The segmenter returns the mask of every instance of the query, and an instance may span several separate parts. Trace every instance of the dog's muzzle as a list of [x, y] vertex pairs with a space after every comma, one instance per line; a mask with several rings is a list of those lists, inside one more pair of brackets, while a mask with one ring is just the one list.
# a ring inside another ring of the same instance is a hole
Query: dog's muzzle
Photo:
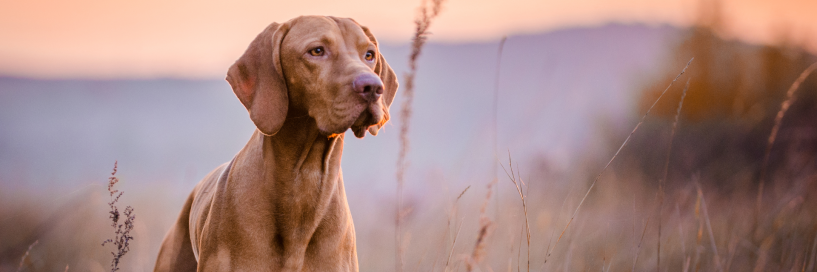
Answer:
[[365, 137], [365, 133], [371, 126], [379, 124], [383, 118], [383, 110], [379, 101], [380, 98], [384, 91], [383, 84], [380, 78], [374, 74], [370, 73], [366, 73], [356, 77], [352, 84], [353, 90], [360, 95], [366, 105], [366, 107], [357, 118], [351, 127], [356, 137], [361, 138]]

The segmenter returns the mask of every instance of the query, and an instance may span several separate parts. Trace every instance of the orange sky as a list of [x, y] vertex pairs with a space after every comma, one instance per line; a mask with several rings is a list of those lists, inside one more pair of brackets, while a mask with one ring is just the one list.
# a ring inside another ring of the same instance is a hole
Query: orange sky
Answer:
[[[243, 51], [254, 36], [272, 21], [283, 21], [302, 14], [321, 14], [355, 18], [360, 23], [369, 26], [381, 41], [395, 43], [406, 42], [411, 35], [413, 18], [420, 0], [328, 0], [294, 1], [126, 0], [0, 0], [0, 74], [40, 78], [102, 78], [125, 77], [129, 78], [172, 77], [202, 78], [221, 77], [226, 69]], [[458, 42], [492, 40], [507, 34], [530, 33], [575, 26], [592, 26], [611, 22], [688, 25], [695, 20], [700, 0], [544, 0], [536, 1], [514, 0], [448, 0], [440, 17], [432, 27], [432, 41]], [[775, 42], [784, 35], [817, 53], [817, 0], [722, 0], [722, 7], [727, 36], [753, 42]]]

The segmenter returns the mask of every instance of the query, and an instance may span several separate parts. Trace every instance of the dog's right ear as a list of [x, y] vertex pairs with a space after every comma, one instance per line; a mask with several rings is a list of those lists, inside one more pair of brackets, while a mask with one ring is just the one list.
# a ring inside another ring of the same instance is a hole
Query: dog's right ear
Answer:
[[288, 92], [282, 69], [280, 54], [282, 41], [289, 29], [289, 23], [280, 24], [272, 23], [254, 39], [242, 56], [229, 68], [226, 79], [231, 86], [235, 94], [248, 111], [251, 119], [259, 130], [266, 135], [274, 135], [282, 126], [286, 118], [288, 107]]
[[389, 121], [390, 117], [389, 109], [395, 97], [399, 85], [396, 74], [386, 61], [380, 52], [378, 43], [375, 37], [371, 32], [368, 27], [362, 26], [358, 24], [367, 36], [375, 45], [377, 50], [378, 59], [373, 71], [379, 76], [384, 85], [384, 92], [382, 97], [384, 112], [384, 119], [379, 123], [369, 127], [368, 130], [372, 135], [376, 136], [380, 128], [381, 128]]

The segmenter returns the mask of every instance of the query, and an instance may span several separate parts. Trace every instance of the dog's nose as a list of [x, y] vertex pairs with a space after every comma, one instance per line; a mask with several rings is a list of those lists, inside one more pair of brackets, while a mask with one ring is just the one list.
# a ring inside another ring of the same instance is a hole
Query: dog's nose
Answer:
[[376, 101], [380, 96], [383, 92], [383, 86], [382, 82], [379, 77], [373, 74], [364, 74], [357, 77], [353, 82], [353, 89], [358, 93], [365, 99], [370, 102]]

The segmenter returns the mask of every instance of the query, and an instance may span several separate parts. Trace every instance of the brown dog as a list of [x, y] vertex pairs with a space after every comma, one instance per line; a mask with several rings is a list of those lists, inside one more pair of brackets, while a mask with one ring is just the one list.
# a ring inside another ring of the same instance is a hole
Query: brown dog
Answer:
[[345, 193], [340, 166], [345, 131], [351, 127], [357, 137], [362, 138], [367, 130], [374, 136], [390, 117], [388, 109], [396, 94], [398, 83], [394, 73], [379, 52], [376, 39], [368, 30], [351, 19], [317, 16], [303, 16], [281, 24], [273, 23], [257, 36], [240, 59], [229, 69], [227, 79], [237, 97], [246, 108], [257, 129], [247, 144], [232, 161], [217, 168], [199, 183], [188, 198], [177, 221], [165, 237], [154, 271], [358, 271], [354, 228]]

